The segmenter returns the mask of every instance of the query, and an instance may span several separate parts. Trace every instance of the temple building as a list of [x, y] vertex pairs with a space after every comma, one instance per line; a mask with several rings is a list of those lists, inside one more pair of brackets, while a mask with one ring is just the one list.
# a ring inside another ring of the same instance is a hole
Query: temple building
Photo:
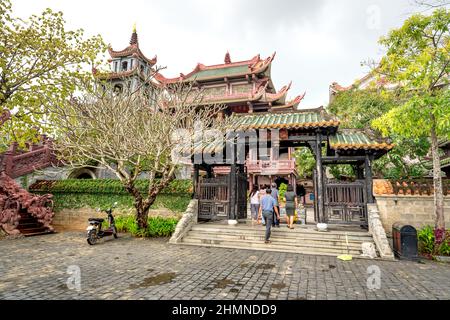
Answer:
[[[286, 98], [291, 87], [291, 83], [285, 85], [277, 91], [271, 76], [272, 63], [275, 57], [275, 53], [266, 58], [262, 59], [259, 54], [248, 60], [240, 61], [232, 61], [229, 51], [225, 54], [223, 63], [214, 65], [206, 65], [199, 62], [192, 71], [174, 78], [168, 78], [156, 71], [155, 65], [157, 61], [156, 55], [153, 59], [148, 59], [140, 50], [137, 32], [134, 27], [129, 46], [121, 51], [116, 51], [109, 47], [111, 72], [103, 77], [112, 83], [113, 88], [119, 92], [126, 88], [134, 88], [143, 83], [147, 85], [164, 85], [169, 87], [176, 84], [181, 83], [192, 85], [193, 90], [201, 90], [202, 100], [199, 104], [218, 104], [225, 105], [224, 115], [261, 113], [268, 112], [273, 113], [295, 111], [306, 94], [299, 95], [290, 101]], [[294, 148], [281, 147], [278, 153], [274, 154], [271, 148], [267, 149], [267, 154], [259, 155], [255, 152], [251, 152], [248, 156], [246, 167], [250, 185], [263, 185], [273, 183], [291, 183], [295, 185], [297, 176], [295, 161], [293, 156]], [[218, 175], [229, 173], [229, 167], [216, 167], [214, 173]]]

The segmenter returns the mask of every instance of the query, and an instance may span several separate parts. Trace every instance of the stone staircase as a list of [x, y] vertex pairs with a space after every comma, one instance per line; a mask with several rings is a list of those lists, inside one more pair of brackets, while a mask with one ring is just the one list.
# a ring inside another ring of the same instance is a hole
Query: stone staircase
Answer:
[[284, 223], [278, 228], [272, 228], [271, 244], [264, 244], [265, 226], [254, 224], [250, 221], [243, 220], [237, 225], [228, 225], [225, 221], [199, 224], [194, 225], [184, 238], [181, 240], [181, 244], [201, 246], [244, 249], [271, 251], [297, 253], [319, 255], [335, 256], [343, 254], [350, 254], [357, 259], [362, 253], [362, 243], [367, 242], [374, 243], [372, 236], [366, 231], [355, 227], [329, 226], [329, 231], [325, 232], [320, 232], [316, 230], [315, 225], [296, 225], [294, 230], [288, 229]]
[[20, 232], [23, 235], [27, 237], [30, 236], [42, 235], [46, 234], [53, 233], [53, 231], [46, 227], [35, 218], [28, 213], [24, 212], [20, 214], [19, 224], [17, 228]]

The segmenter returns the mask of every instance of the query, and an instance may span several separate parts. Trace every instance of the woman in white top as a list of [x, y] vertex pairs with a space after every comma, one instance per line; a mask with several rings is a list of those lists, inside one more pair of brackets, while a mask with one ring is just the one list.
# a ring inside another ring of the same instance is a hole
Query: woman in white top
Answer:
[[250, 204], [252, 219], [258, 221], [258, 215], [260, 203], [260, 193], [257, 186], [255, 185], [252, 190], [250, 194]]

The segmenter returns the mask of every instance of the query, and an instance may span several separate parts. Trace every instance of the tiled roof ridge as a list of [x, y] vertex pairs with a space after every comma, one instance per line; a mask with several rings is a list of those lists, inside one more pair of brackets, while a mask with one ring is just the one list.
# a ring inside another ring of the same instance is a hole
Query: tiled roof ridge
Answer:
[[112, 79], [123, 78], [128, 77], [135, 74], [139, 75], [142, 79], [145, 79], [145, 77], [141, 72], [138, 67], [138, 65], [136, 65], [131, 69], [126, 71], [116, 72], [110, 72], [98, 74], [97, 70], [96, 72], [95, 70], [94, 75], [100, 79]]
[[[279, 115], [286, 114], [294, 114], [313, 113], [320, 113], [323, 115], [327, 115], [331, 117], [331, 115], [327, 113], [323, 107], [324, 106], [321, 106], [316, 108], [302, 109], [292, 110], [288, 110], [277, 112], [275, 114]], [[273, 112], [267, 111], [268, 112], [248, 113], [233, 113], [233, 116], [240, 117], [251, 116], [270, 115], [274, 115], [274, 113]]]
[[247, 74], [251, 73], [255, 73], [262, 72], [273, 60], [276, 54], [276, 51], [270, 56], [262, 61], [259, 54], [258, 54], [249, 60], [240, 61], [213, 65], [205, 65], [201, 63], [197, 63], [196, 67], [192, 71], [187, 74], [180, 73], [180, 77], [171, 78], [167, 78], [161, 74], [158, 74], [158, 80], [164, 82], [168, 83], [172, 83], [190, 78], [200, 71], [210, 70], [225, 69], [238, 66], [243, 66], [247, 65], [249, 69]]

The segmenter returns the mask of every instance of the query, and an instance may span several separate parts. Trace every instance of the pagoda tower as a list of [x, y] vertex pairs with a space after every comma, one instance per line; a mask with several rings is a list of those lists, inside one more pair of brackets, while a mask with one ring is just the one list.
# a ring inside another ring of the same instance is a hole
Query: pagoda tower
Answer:
[[154, 67], [157, 62], [157, 58], [156, 54], [152, 59], [147, 58], [140, 49], [138, 35], [134, 25], [129, 44], [125, 49], [118, 51], [114, 50], [111, 46], [108, 47], [108, 51], [111, 58], [107, 61], [110, 63], [110, 72], [99, 77], [110, 82], [114, 90], [118, 92], [123, 92], [124, 89], [133, 90], [137, 89], [141, 85], [149, 86], [154, 81], [152, 76], [155, 71]]

